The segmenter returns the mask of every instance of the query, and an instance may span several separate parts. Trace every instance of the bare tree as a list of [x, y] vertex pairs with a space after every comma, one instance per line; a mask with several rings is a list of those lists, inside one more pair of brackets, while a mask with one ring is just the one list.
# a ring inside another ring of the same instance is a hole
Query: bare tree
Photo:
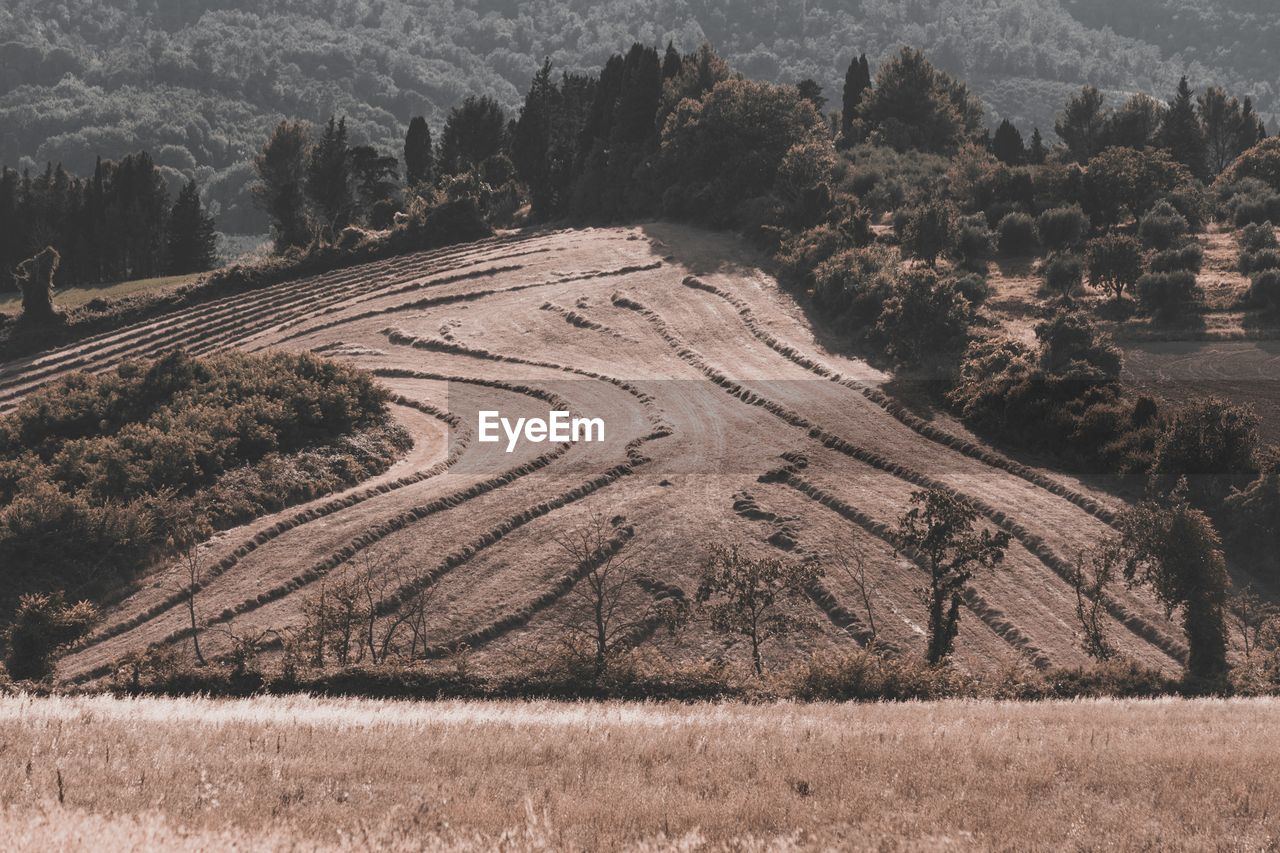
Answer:
[[878, 631], [872, 598], [873, 586], [867, 575], [867, 559], [862, 549], [856, 547], [849, 551], [840, 551], [835, 554], [835, 566], [855, 590], [867, 621], [870, 647], [874, 648], [878, 641]]
[[597, 679], [604, 674], [610, 660], [617, 652], [633, 643], [638, 633], [656, 624], [674, 624], [678, 619], [678, 603], [665, 599], [659, 600], [645, 589], [646, 576], [641, 552], [629, 544], [636, 534], [621, 515], [608, 520], [594, 512], [587, 520], [556, 537], [556, 542], [569, 564], [569, 576], [573, 583], [567, 596], [569, 605], [563, 623], [571, 637], [584, 640], [592, 650], [594, 675]]
[[183, 597], [189, 617], [194, 657], [198, 665], [204, 666], [206, 662], [200, 644], [201, 621], [198, 615], [197, 599], [205, 581], [205, 556], [200, 545], [213, 532], [207, 517], [184, 506], [173, 513], [166, 521], [169, 531], [166, 544], [178, 556], [168, 578], [167, 588]]
[[1080, 553], [1073, 568], [1070, 578], [1076, 597], [1076, 616], [1082, 631], [1082, 646], [1087, 655], [1103, 662], [1115, 656], [1116, 650], [1108, 638], [1105, 618], [1111, 599], [1108, 590], [1110, 586], [1119, 576], [1123, 568], [1123, 554], [1119, 541], [1112, 539], [1105, 541], [1094, 550]]
[[696, 596], [699, 606], [709, 617], [713, 629], [720, 633], [736, 634], [748, 640], [751, 649], [752, 663], [757, 675], [763, 675], [764, 663], [761, 649], [765, 642], [793, 632], [806, 622], [787, 612], [783, 605], [787, 599], [802, 599], [805, 591], [824, 573], [815, 560], [789, 561], [777, 558], [751, 558], [741, 553], [736, 546], [714, 548], [705, 561], [703, 575]]
[[1262, 599], [1251, 584], [1235, 597], [1232, 613], [1233, 620], [1241, 636], [1246, 660], [1251, 659], [1253, 653], [1275, 638], [1280, 631], [1280, 610], [1273, 604]]

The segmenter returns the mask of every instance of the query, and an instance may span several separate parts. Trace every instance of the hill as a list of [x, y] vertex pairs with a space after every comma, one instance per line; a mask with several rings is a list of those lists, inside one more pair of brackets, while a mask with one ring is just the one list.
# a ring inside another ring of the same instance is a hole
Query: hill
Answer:
[[[922, 649], [921, 569], [899, 552], [892, 532], [914, 489], [937, 485], [972, 501], [986, 525], [1014, 537], [1006, 564], [968, 587], [956, 661], [969, 670], [1082, 665], [1069, 562], [1109, 530], [1114, 503], [1084, 484], [1012, 463], [945, 421], [925, 423], [879, 392], [884, 375], [827, 347], [740, 239], [670, 224], [637, 228], [531, 233], [413, 255], [285, 283], [141, 323], [0, 367], [0, 411], [11, 409], [27, 392], [72, 369], [103, 370], [123, 357], [151, 355], [180, 343], [196, 355], [230, 349], [321, 352], [373, 371], [393, 390], [397, 418], [418, 442], [409, 456], [385, 474], [350, 491], [263, 518], [215, 537], [204, 552], [208, 575], [197, 600], [210, 653], [229, 653], [236, 641], [299, 625], [316, 595], [354, 572], [373, 579], [379, 630], [422, 602], [428, 658], [450, 657], [464, 647], [473, 660], [506, 667], [556, 648], [581, 602], [572, 594], [582, 569], [562, 549], [563, 539], [600, 518], [609, 519], [615, 545], [644, 566], [653, 599], [691, 598], [706, 546], [731, 541], [760, 556], [820, 554], [832, 570], [792, 611], [805, 628], [765, 648], [771, 666], [867, 642], [870, 620], [842, 563], [866, 565], [879, 641], [905, 651]], [[186, 638], [185, 596], [145, 583], [113, 607], [90, 640], [61, 663], [63, 679], [100, 678], [147, 645], [180, 646]], [[1116, 646], [1140, 663], [1173, 672], [1184, 652], [1178, 629], [1145, 591], [1118, 591], [1105, 618]], [[543, 417], [552, 404], [606, 420], [603, 443], [564, 445], [523, 443], [512, 452], [475, 436], [479, 410]], [[665, 657], [742, 661], [743, 645], [713, 634], [704, 622], [675, 639], [650, 624], [641, 639]], [[641, 616], [647, 601], [626, 605]]]
[[937, 0], [907, 4], [885, 1], [779, 0], [764, 4], [728, 0], [587, 2], [583, 0], [378, 0], [328, 0], [159, 2], [155, 0], [68, 0], [52, 8], [40, 0], [15, 0], [0, 11], [0, 162], [12, 165], [60, 161], [79, 174], [91, 173], [95, 156], [115, 158], [143, 148], [153, 153], [175, 186], [182, 176], [198, 177], [226, 232], [262, 233], [267, 225], [246, 194], [251, 175], [250, 158], [282, 115], [322, 122], [332, 113], [347, 114], [354, 138], [398, 154], [409, 117], [422, 114], [438, 129], [448, 110], [469, 94], [491, 95], [513, 114], [544, 56], [564, 69], [595, 72], [612, 53], [632, 40], [693, 50], [706, 39], [748, 77], [791, 83], [812, 76], [836, 106], [849, 58], [864, 51], [877, 63], [905, 43], [923, 48], [942, 67], [971, 82], [988, 107], [988, 121], [1007, 116], [1028, 132], [1035, 125], [1051, 136], [1054, 114], [1069, 92], [1088, 82], [1114, 94], [1139, 90], [1167, 98], [1184, 72], [1197, 88], [1216, 83], [1241, 96], [1250, 94], [1264, 115], [1280, 109], [1274, 51], [1275, 15], [1258, 2], [1223, 4], [1197, 0], [1144, 0], [1124, 6], [1087, 0]]

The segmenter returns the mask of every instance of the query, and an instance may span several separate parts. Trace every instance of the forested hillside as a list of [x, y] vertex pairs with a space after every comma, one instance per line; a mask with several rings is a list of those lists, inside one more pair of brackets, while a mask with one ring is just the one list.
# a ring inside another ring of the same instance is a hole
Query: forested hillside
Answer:
[[267, 224], [248, 196], [252, 154], [282, 115], [322, 122], [334, 113], [347, 115], [353, 138], [398, 154], [409, 117], [423, 113], [435, 128], [466, 94], [489, 94], [513, 114], [544, 56], [567, 70], [596, 70], [618, 46], [636, 40], [690, 51], [707, 39], [738, 69], [751, 78], [791, 83], [811, 76], [824, 86], [834, 108], [850, 56], [866, 51], [875, 66], [904, 43], [921, 47], [942, 67], [968, 79], [989, 109], [988, 121], [1008, 117], [1027, 133], [1036, 125], [1052, 136], [1053, 111], [1086, 82], [1112, 94], [1140, 89], [1165, 98], [1185, 71], [1196, 88], [1215, 83], [1252, 98], [1265, 117], [1275, 113], [1278, 100], [1273, 17], [1258, 0], [1138, 0], [1119, 15], [1114, 4], [1091, 0], [853, 0], [655, 0], [527, 0], [61, 0], [10, 0], [0, 12], [0, 163], [41, 168], [53, 160], [80, 174], [91, 174], [97, 154], [113, 159], [144, 149], [153, 154], [173, 193], [185, 178], [197, 177], [224, 232], [262, 232]]

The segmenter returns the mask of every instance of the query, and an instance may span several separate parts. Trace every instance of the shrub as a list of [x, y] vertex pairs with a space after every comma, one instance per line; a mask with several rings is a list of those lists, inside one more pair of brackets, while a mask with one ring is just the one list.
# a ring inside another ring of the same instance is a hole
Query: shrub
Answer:
[[1143, 261], [1141, 246], [1132, 238], [1124, 235], [1110, 234], [1090, 241], [1086, 250], [1086, 267], [1090, 284], [1112, 295], [1115, 300], [1119, 300], [1127, 290], [1133, 287], [1142, 275]]
[[987, 300], [991, 291], [990, 284], [985, 276], [975, 273], [954, 276], [954, 286], [972, 306], [980, 306]]
[[905, 250], [931, 267], [935, 265], [938, 256], [949, 252], [954, 242], [954, 211], [947, 203], [935, 202], [924, 205], [909, 212], [902, 231], [902, 245]]
[[1084, 271], [1084, 261], [1079, 255], [1071, 254], [1056, 254], [1044, 266], [1044, 275], [1046, 283], [1050, 289], [1061, 294], [1065, 298], [1069, 298], [1072, 292], [1083, 283]]
[[1186, 478], [1195, 496], [1206, 500], [1224, 498], [1231, 485], [1243, 485], [1256, 471], [1259, 419], [1250, 407], [1230, 403], [1220, 399], [1211, 398], [1188, 403], [1178, 410], [1157, 443], [1152, 474], [1152, 486], [1164, 493], [1174, 488], [1181, 479]]
[[1198, 274], [1202, 269], [1204, 257], [1203, 247], [1197, 242], [1190, 242], [1180, 248], [1171, 249], [1155, 254], [1150, 261], [1150, 272], [1159, 273], [1189, 271]]
[[924, 701], [978, 695], [978, 684], [948, 665], [932, 666], [920, 659], [887, 657], [868, 651], [860, 650], [839, 655], [813, 656], [799, 671], [795, 691], [797, 698], [809, 701]]
[[934, 272], [927, 270], [907, 271], [895, 282], [891, 293], [885, 302], [874, 331], [886, 352], [899, 367], [921, 367], [940, 360], [944, 361], [964, 348], [972, 312], [970, 304], [958, 290], [953, 280], [939, 278]]
[[1238, 240], [1243, 252], [1257, 252], [1266, 249], [1280, 248], [1280, 243], [1277, 239], [1275, 225], [1268, 221], [1263, 223], [1246, 225], [1239, 231]]
[[1259, 273], [1253, 276], [1247, 297], [1247, 301], [1250, 306], [1259, 310], [1270, 311], [1280, 310], [1280, 269], [1271, 269]]
[[1037, 219], [1036, 225], [1041, 241], [1047, 249], [1057, 252], [1062, 252], [1077, 247], [1084, 241], [1090, 226], [1089, 219], [1078, 204], [1068, 207], [1056, 208], [1044, 211]]
[[366, 373], [312, 355], [222, 356], [199, 360], [177, 351], [151, 363], [125, 362], [112, 372], [98, 375], [72, 374], [27, 396], [12, 415], [0, 420], [0, 603], [22, 592], [64, 588], [78, 595], [93, 595], [144, 567], [165, 548], [167, 519], [190, 507], [223, 528], [299, 500], [308, 500], [384, 469], [408, 444], [408, 436], [388, 422], [385, 391]]
[[1189, 271], [1162, 273], [1149, 273], [1139, 278], [1136, 288], [1138, 297], [1145, 310], [1159, 320], [1171, 320], [1183, 316], [1194, 304], [1198, 295], [1198, 284], [1196, 275]]
[[985, 268], [985, 262], [994, 252], [994, 237], [984, 217], [979, 215], [961, 218], [956, 226], [954, 252], [963, 267], [973, 270], [981, 270]]
[[1239, 257], [1238, 269], [1242, 274], [1249, 275], [1270, 270], [1280, 269], [1280, 249], [1263, 249], [1256, 252], [1245, 252]]
[[1250, 178], [1263, 182], [1275, 192], [1280, 192], [1280, 139], [1273, 137], [1262, 140], [1253, 148], [1245, 152], [1231, 164], [1219, 179], [1220, 183], [1226, 184]]
[[1160, 251], [1168, 250], [1181, 242], [1187, 233], [1189, 227], [1185, 218], [1168, 202], [1162, 202], [1143, 217], [1139, 227], [1139, 236], [1145, 246]]
[[6, 668], [13, 679], [39, 681], [51, 676], [56, 653], [85, 634], [98, 617], [98, 609], [86, 601], [69, 606], [61, 593], [50, 594], [23, 595], [12, 623], [5, 636], [7, 648], [5, 662]]
[[814, 297], [817, 304], [854, 327], [874, 325], [880, 315], [884, 302], [892, 292], [898, 261], [895, 251], [881, 247], [869, 247], [841, 252], [819, 266], [814, 274]]
[[1038, 241], [1035, 223], [1030, 215], [1023, 213], [1010, 213], [1001, 220], [998, 227], [1000, 252], [1005, 255], [1023, 255], [1032, 253], [1038, 248]]

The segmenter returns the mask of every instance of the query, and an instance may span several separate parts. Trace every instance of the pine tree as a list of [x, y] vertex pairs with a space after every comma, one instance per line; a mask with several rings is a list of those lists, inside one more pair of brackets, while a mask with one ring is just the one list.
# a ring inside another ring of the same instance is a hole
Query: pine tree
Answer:
[[1105, 130], [1109, 121], [1102, 93], [1094, 86], [1085, 86], [1080, 93], [1069, 98], [1055, 125], [1055, 131], [1066, 145], [1073, 159], [1082, 165], [1102, 150]]
[[819, 114], [822, 115], [826, 105], [827, 100], [823, 93], [821, 85], [811, 78], [806, 78], [796, 85], [802, 98], [812, 103]]
[[409, 125], [405, 140], [404, 156], [406, 185], [411, 190], [432, 184], [434, 177], [434, 169], [431, 131], [424, 117], [419, 116], [412, 119]]
[[552, 63], [547, 59], [534, 77], [511, 139], [511, 158], [521, 179], [529, 186], [533, 214], [540, 218], [548, 214], [551, 203], [550, 167], [549, 158], [552, 128], [560, 93], [551, 75]]
[[306, 245], [309, 237], [305, 206], [306, 158], [309, 147], [309, 133], [306, 125], [300, 122], [283, 121], [279, 124], [254, 162], [259, 181], [252, 188], [256, 203], [270, 216], [277, 251], [282, 253], [290, 248]]
[[992, 143], [992, 152], [997, 159], [1008, 165], [1021, 165], [1026, 159], [1026, 151], [1022, 135], [1010, 121], [1006, 119], [1001, 122], [996, 131]]
[[217, 239], [214, 220], [202, 207], [198, 185], [192, 179], [181, 190], [170, 212], [167, 253], [167, 267], [169, 275], [180, 275], [205, 271], [213, 268], [217, 262]]
[[1160, 136], [1161, 145], [1169, 150], [1174, 160], [1186, 166], [1193, 175], [1202, 179], [1206, 176], [1206, 143], [1192, 92], [1187, 79], [1184, 75], [1173, 99], [1169, 103], [1169, 110], [1165, 117]]
[[1045, 163], [1048, 153], [1041, 133], [1038, 127], [1033, 129], [1033, 133], [1028, 151], [1028, 162], [1034, 165], [1041, 165]]
[[1210, 175], [1218, 175], [1241, 153], [1253, 144], [1252, 137], [1257, 124], [1251, 115], [1246, 119], [1242, 105], [1235, 97], [1229, 97], [1221, 87], [1209, 87], [1198, 100], [1198, 110], [1206, 147], [1206, 166]]
[[307, 163], [306, 192], [319, 223], [331, 239], [353, 222], [357, 208], [351, 172], [351, 157], [345, 121], [331, 117], [319, 142], [311, 149]]

